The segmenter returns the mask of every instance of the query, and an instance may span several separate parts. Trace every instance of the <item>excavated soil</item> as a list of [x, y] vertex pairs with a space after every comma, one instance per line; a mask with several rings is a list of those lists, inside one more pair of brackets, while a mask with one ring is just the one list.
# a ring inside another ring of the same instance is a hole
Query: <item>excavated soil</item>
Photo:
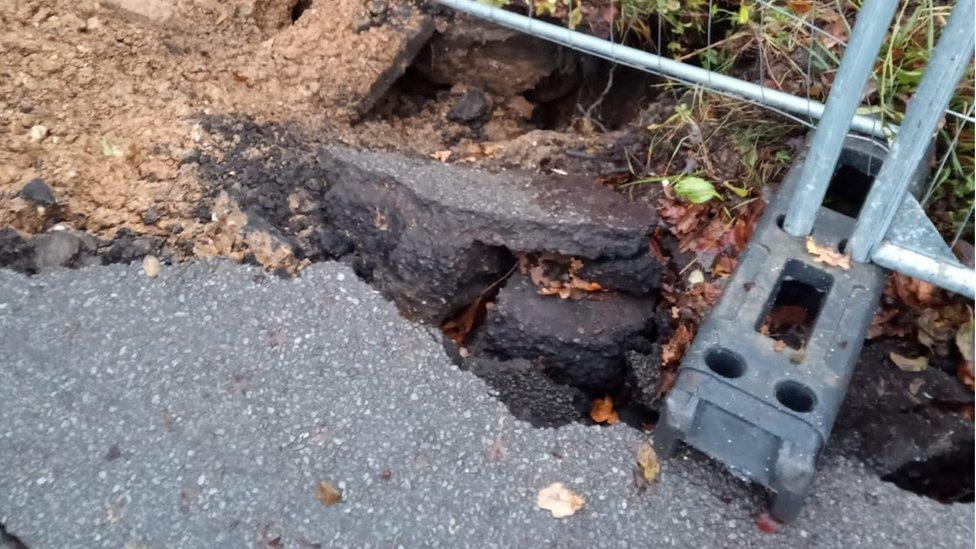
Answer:
[[[159, 238], [164, 254], [179, 260], [191, 255], [242, 258], [250, 254], [267, 267], [295, 271], [301, 267], [294, 250], [278, 250], [271, 239], [235, 236], [237, 204], [220, 198], [221, 187], [214, 179], [235, 177], [233, 166], [218, 174], [213, 170], [228, 149], [257, 161], [281, 162], [267, 157], [269, 143], [258, 144], [244, 131], [224, 124], [214, 133], [214, 118], [283, 128], [300, 137], [306, 152], [322, 142], [342, 142], [361, 147], [396, 149], [455, 161], [535, 168], [592, 161], [601, 143], [612, 147], [618, 136], [583, 137], [573, 132], [546, 131], [530, 121], [534, 106], [521, 95], [505, 89], [507, 95], [484, 93], [485, 106], [477, 121], [459, 119], [450, 112], [468, 88], [464, 83], [434, 83], [408, 66], [437, 27], [445, 28], [445, 19], [407, 2], [335, 0], [328, 3], [288, 0], [262, 0], [170, 2], [19, 0], [0, 5], [0, 225], [29, 236], [55, 227], [80, 230], [110, 241], [121, 228]], [[53, 190], [56, 207], [41, 207], [19, 195], [25, 184], [39, 177]], [[587, 151], [583, 160], [562, 155], [568, 149]]]

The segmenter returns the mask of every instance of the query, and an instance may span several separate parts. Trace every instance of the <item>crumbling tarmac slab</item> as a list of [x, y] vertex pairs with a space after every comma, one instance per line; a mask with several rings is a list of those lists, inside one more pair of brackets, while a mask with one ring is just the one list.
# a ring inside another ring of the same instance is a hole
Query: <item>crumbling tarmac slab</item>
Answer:
[[537, 287], [525, 276], [514, 274], [499, 293], [496, 304], [487, 313], [485, 324], [471, 347], [472, 351], [505, 358], [523, 358], [542, 361], [549, 369], [552, 377], [568, 385], [597, 388], [614, 386], [622, 376], [626, 351], [650, 351], [656, 300], [653, 296], [637, 297], [619, 293], [602, 293], [582, 301], [539, 295]]
[[[661, 265], [650, 257], [647, 235], [658, 220], [655, 211], [632, 202], [584, 177], [533, 174], [517, 171], [498, 173], [391, 153], [360, 151], [331, 146], [320, 153], [319, 162], [330, 187], [323, 201], [329, 224], [345, 234], [359, 254], [358, 270], [411, 315], [437, 324], [460, 309], [513, 268], [512, 252], [550, 252], [606, 264], [605, 271], [615, 277], [611, 283], [651, 291], [659, 285]], [[620, 282], [620, 270], [610, 263], [626, 259], [632, 283]]]
[[[220, 262], [200, 262], [165, 268], [156, 280], [144, 276], [136, 265], [60, 270], [31, 277], [0, 270], [0, 524], [29, 547], [53, 547], [434, 546], [444, 547], [623, 546], [922, 547], [972, 547], [974, 505], [944, 505], [883, 483], [842, 444], [827, 449], [816, 491], [796, 523], [771, 536], [758, 530], [754, 522], [764, 498], [697, 453], [686, 452], [663, 464], [659, 481], [642, 489], [634, 486], [635, 455], [648, 435], [625, 426], [536, 429], [512, 418], [480, 379], [451, 365], [436, 336], [398, 316], [396, 309], [339, 263], [315, 264], [294, 280], [274, 278], [255, 268]], [[587, 501], [574, 516], [557, 520], [535, 505], [537, 491], [553, 482], [564, 482]], [[342, 492], [341, 502], [328, 507], [316, 499], [315, 485], [332, 481]]]

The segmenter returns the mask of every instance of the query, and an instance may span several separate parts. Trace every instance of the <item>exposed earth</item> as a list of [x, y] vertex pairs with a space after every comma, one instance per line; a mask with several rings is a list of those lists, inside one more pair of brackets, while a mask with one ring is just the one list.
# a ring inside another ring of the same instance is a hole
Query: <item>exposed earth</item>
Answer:
[[[754, 525], [765, 504], [761, 493], [723, 474], [719, 466], [689, 450], [665, 466], [659, 484], [633, 484], [635, 448], [650, 435], [684, 348], [717, 298], [774, 185], [719, 207], [684, 203], [661, 186], [640, 186], [633, 162], [671, 164], [682, 142], [698, 140], [703, 157], [678, 158], [689, 171], [701, 160], [733, 182], [746, 170], [723, 131], [665, 127], [689, 98], [646, 90], [654, 79], [419, 2], [384, 0], [15, 1], [0, 4], [0, 353], [13, 358], [0, 407], [0, 461], [12, 464], [0, 478], [0, 532], [13, 546], [365, 545], [473, 545], [500, 531], [498, 545], [666, 543], [679, 546], [736, 543], [966, 546], [973, 538], [973, 369], [956, 330], [972, 316], [971, 304], [905, 278], [893, 278], [828, 449], [818, 487], [800, 522], [771, 537]], [[550, 478], [580, 486], [588, 505], [565, 525], [533, 508], [535, 494]], [[315, 482], [341, 482], [342, 504], [322, 507]], [[888, 357], [931, 353], [930, 367], [917, 371], [895, 367]], [[800, 155], [803, 135], [788, 128], [780, 139]], [[613, 403], [611, 411], [597, 416], [597, 403]], [[774, 184], [784, 166], [764, 175]]]

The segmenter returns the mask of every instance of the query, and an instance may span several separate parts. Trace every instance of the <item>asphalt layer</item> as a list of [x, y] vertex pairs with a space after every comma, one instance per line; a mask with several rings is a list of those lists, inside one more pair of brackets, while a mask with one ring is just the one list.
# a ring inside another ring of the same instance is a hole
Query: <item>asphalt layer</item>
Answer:
[[[754, 519], [767, 502], [762, 491], [737, 481], [718, 465], [687, 449], [665, 463], [658, 482], [643, 490], [634, 485], [635, 455], [647, 435], [623, 425], [536, 429], [511, 417], [480, 379], [451, 365], [433, 330], [404, 320], [391, 305], [339, 263], [315, 264], [295, 280], [277, 279], [256, 269], [218, 261], [164, 267], [158, 279], [147, 278], [136, 265], [64, 270], [31, 277], [0, 270], [0, 524], [29, 547], [241, 547], [246, 546], [321, 547], [754, 546], [973, 547], [973, 504], [943, 505], [882, 482], [835, 443], [826, 451], [814, 492], [800, 518], [774, 536], [757, 530]], [[557, 520], [534, 504], [538, 490], [558, 480], [584, 497], [586, 505], [572, 517]], [[316, 499], [315, 484], [329, 480], [343, 491], [340, 503], [326, 507]]]

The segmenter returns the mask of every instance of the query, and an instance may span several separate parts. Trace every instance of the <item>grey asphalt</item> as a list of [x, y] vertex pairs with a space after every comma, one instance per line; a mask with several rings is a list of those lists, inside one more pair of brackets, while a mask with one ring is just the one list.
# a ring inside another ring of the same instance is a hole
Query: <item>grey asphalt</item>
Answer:
[[[513, 419], [479, 379], [452, 366], [431, 329], [404, 320], [391, 305], [339, 263], [315, 264], [294, 280], [278, 279], [252, 268], [219, 262], [166, 266], [158, 279], [145, 278], [137, 265], [64, 270], [31, 277], [0, 270], [0, 524], [29, 547], [412, 547], [818, 546], [825, 547], [973, 547], [973, 504], [943, 505], [882, 482], [835, 444], [825, 453], [815, 491], [799, 520], [773, 536], [759, 531], [753, 519], [765, 503], [762, 491], [744, 485], [699, 454], [686, 450], [664, 464], [659, 482], [640, 492], [633, 481], [635, 451], [648, 436], [626, 426], [537, 429]], [[572, 517], [557, 520], [535, 506], [537, 490], [559, 480], [584, 497], [586, 505]], [[342, 502], [328, 507], [316, 500], [314, 485], [329, 480], [343, 489]]]

